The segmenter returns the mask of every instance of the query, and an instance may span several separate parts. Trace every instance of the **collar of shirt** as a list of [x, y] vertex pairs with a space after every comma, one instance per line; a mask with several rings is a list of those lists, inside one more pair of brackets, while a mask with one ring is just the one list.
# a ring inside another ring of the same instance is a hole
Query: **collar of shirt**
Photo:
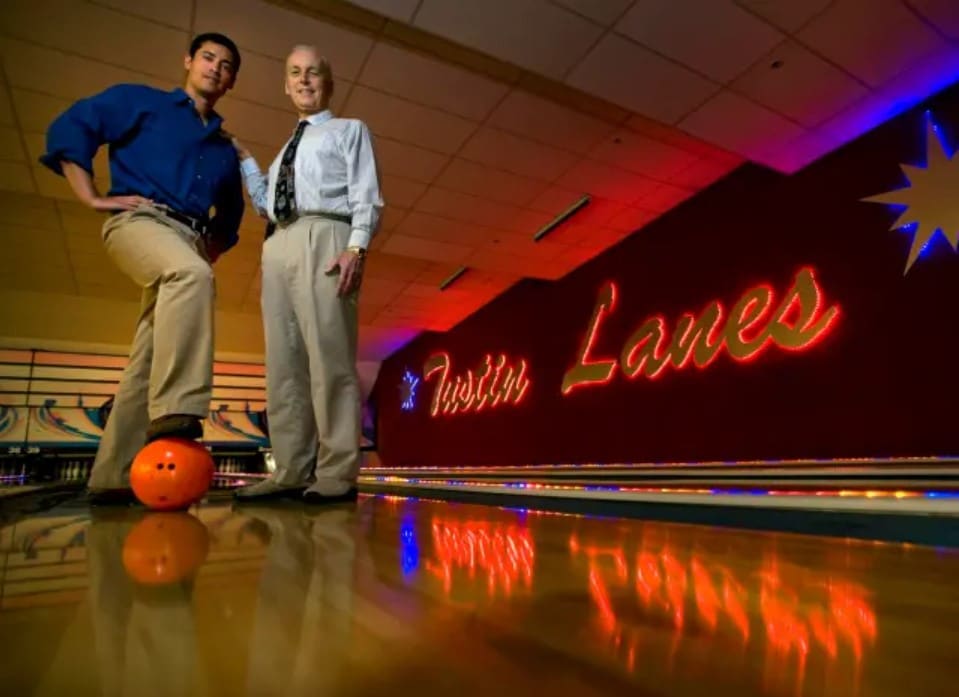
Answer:
[[[192, 98], [185, 91], [182, 87], [178, 87], [169, 92], [174, 104], [188, 104], [195, 109], [195, 105]], [[221, 116], [216, 111], [211, 109], [207, 119], [206, 130], [211, 131], [218, 131], [223, 120]]]
[[307, 116], [305, 120], [313, 126], [319, 125], [333, 118], [332, 112], [328, 109], [327, 109], [320, 112]]

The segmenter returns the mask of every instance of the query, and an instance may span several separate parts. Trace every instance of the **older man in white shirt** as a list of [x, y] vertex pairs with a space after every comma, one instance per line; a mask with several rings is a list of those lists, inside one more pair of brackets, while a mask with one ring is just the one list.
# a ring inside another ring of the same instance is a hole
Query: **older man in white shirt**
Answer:
[[371, 135], [363, 121], [333, 117], [328, 107], [334, 83], [329, 63], [311, 46], [296, 46], [287, 59], [285, 89], [300, 116], [297, 128], [265, 176], [243, 146], [235, 140], [247, 189], [256, 208], [270, 220], [262, 253], [262, 309], [266, 349], [267, 412], [271, 444], [278, 467], [266, 481], [236, 491], [237, 499], [248, 500], [298, 496], [315, 503], [356, 500], [359, 459], [361, 400], [356, 367], [358, 295], [367, 248], [377, 229], [383, 205]]

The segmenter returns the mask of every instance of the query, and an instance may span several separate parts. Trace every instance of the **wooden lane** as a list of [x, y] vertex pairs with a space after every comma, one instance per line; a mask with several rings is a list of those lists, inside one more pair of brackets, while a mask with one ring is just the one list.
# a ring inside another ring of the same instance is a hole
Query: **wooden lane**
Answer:
[[[34, 694], [97, 694], [107, 686], [138, 695], [148, 685], [167, 685], [166, 693], [206, 695], [393, 694], [705, 695], [951, 695], [959, 627], [959, 553], [927, 547], [645, 521], [556, 514], [425, 500], [363, 496], [357, 505], [315, 509], [292, 503], [263, 506], [207, 506], [195, 511], [210, 544], [203, 565], [179, 581], [149, 588], [131, 578], [128, 557], [133, 529], [154, 517], [133, 510], [87, 520], [81, 556], [74, 530], [42, 536], [44, 515], [20, 521], [48, 568], [57, 558], [56, 545], [72, 543], [65, 564], [85, 563], [85, 588], [74, 597], [72, 613], [59, 597], [54, 607], [21, 606], [0, 612], [0, 639], [9, 652], [2, 668], [4, 683]], [[10, 555], [25, 548], [17, 531], [4, 531]], [[59, 622], [54, 632], [40, 630], [54, 608]], [[176, 557], [179, 542], [168, 538], [166, 552]], [[45, 518], [54, 522], [64, 515], [53, 510]]]

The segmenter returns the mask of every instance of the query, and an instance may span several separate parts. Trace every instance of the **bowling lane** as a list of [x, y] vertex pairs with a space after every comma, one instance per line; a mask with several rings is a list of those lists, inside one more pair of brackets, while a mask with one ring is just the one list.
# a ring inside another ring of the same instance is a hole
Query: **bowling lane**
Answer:
[[313, 695], [446, 694], [691, 695], [940, 695], [953, 694], [959, 629], [959, 550], [610, 518], [588, 517], [380, 496], [363, 496], [358, 504], [313, 510], [298, 504], [232, 507], [228, 502], [205, 505], [185, 514], [152, 514], [139, 509], [90, 509], [66, 502], [42, 513], [8, 517], [0, 533], [3, 556], [0, 616], [0, 683], [5, 694], [62, 695]]

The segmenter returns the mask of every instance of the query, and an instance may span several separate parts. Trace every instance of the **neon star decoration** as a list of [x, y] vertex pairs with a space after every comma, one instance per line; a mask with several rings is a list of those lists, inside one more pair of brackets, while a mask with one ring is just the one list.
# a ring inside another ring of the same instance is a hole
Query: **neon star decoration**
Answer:
[[416, 390], [420, 380], [407, 369], [404, 374], [400, 384], [400, 389], [401, 409], [405, 411], [409, 411], [413, 410], [415, 406]]
[[959, 158], [953, 157], [932, 119], [931, 115], [926, 113], [926, 147], [927, 155], [925, 167], [899, 164], [909, 182], [909, 186], [863, 199], [868, 202], [888, 204], [907, 207], [889, 229], [912, 229], [913, 239], [907, 259], [904, 274], [906, 274], [939, 231], [955, 251], [959, 245], [959, 205], [956, 200], [959, 193]]
[[505, 354], [500, 354], [494, 362], [492, 355], [487, 354], [478, 368], [466, 371], [463, 375], [451, 375], [451, 359], [447, 352], [432, 354], [426, 361], [423, 372], [425, 382], [437, 375], [430, 412], [433, 417], [463, 413], [477, 412], [502, 406], [519, 404], [527, 395], [530, 385], [526, 360], [510, 361]]

